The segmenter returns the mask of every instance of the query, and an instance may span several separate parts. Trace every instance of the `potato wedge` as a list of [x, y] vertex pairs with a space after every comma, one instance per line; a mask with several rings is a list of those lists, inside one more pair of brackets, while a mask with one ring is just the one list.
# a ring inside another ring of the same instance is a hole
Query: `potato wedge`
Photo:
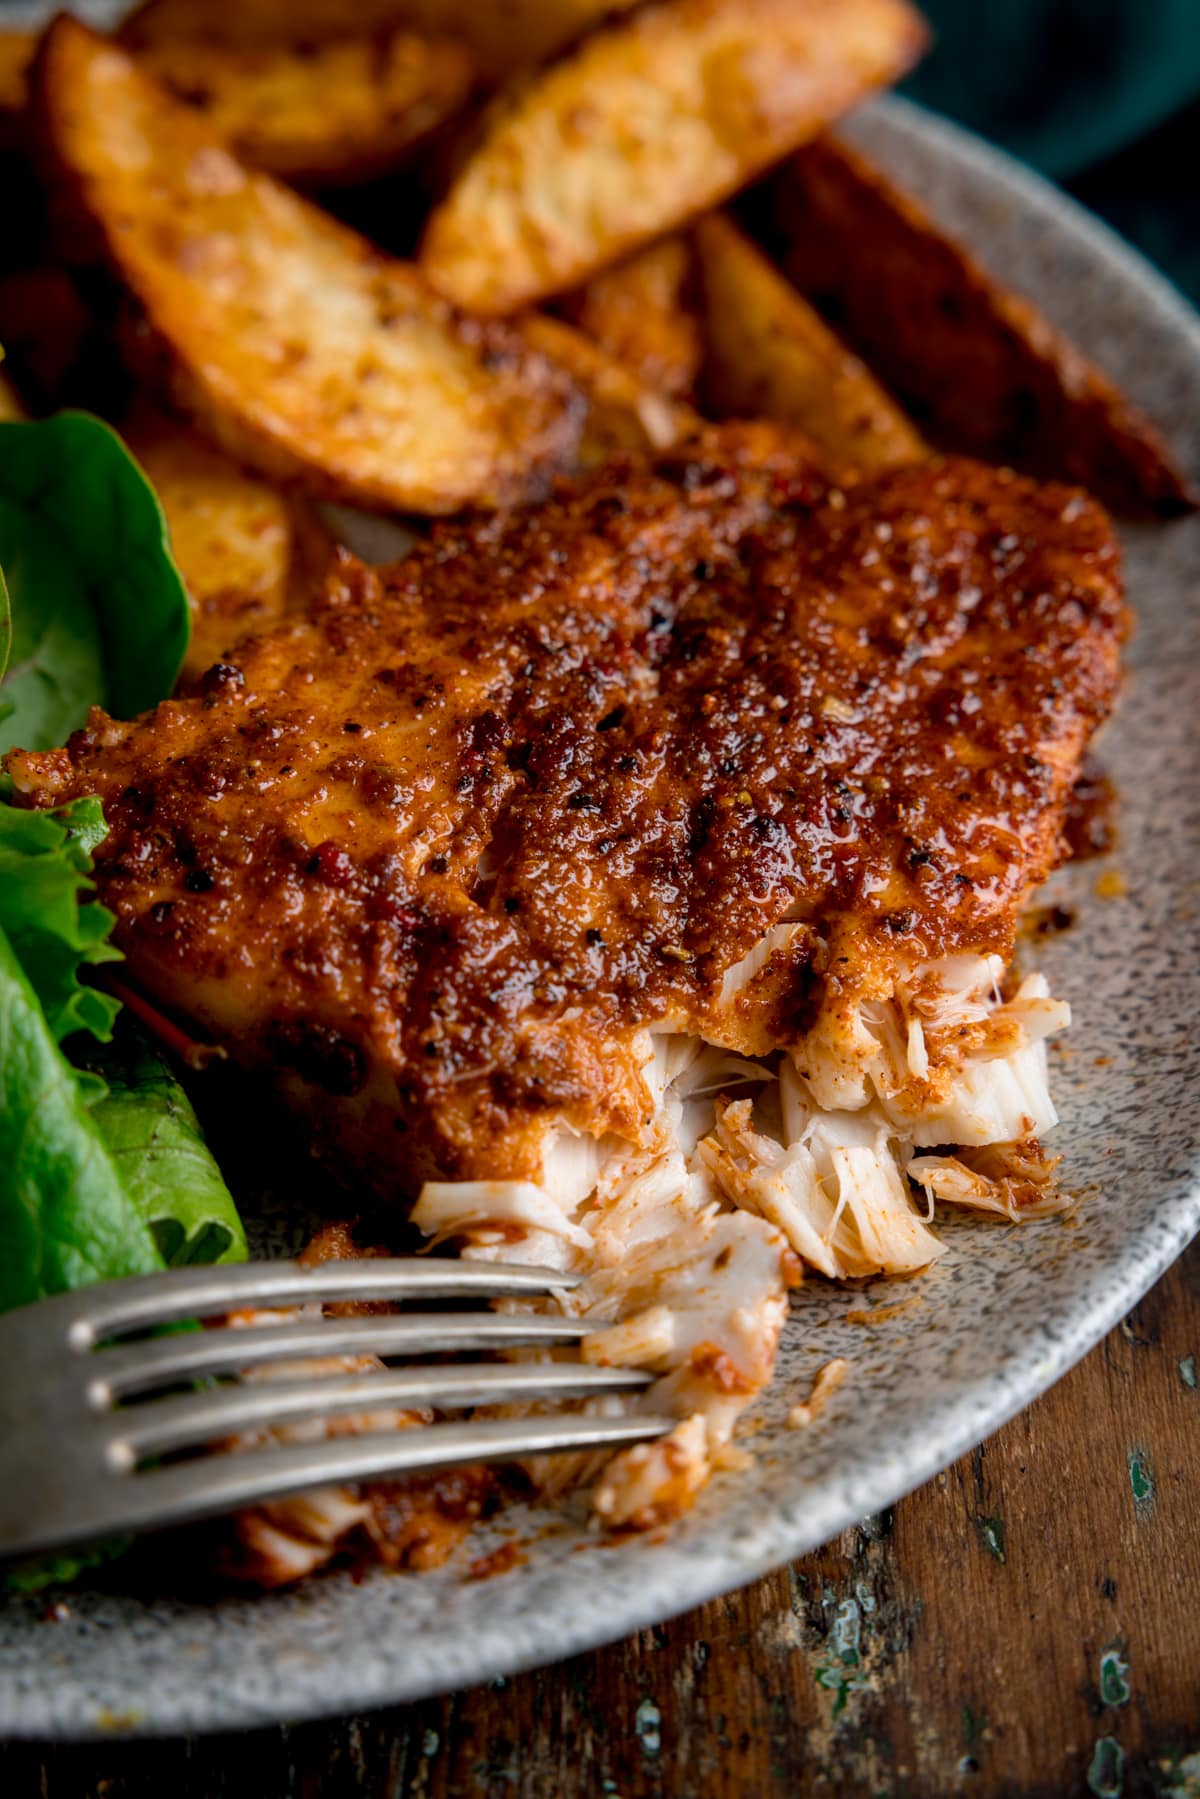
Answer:
[[690, 248], [684, 237], [671, 236], [651, 245], [612, 269], [601, 272], [583, 287], [559, 300], [556, 310], [637, 376], [644, 385], [670, 398], [687, 398], [694, 389], [702, 354], [700, 323], [689, 303]]
[[856, 356], [852, 355], [756, 245], [723, 213], [700, 220], [694, 233], [705, 314], [706, 356], [701, 380], [706, 412], [717, 418], [764, 417], [801, 428], [832, 469], [876, 470], [921, 460], [926, 451], [918, 432]]
[[18, 31], [0, 31], [0, 114], [18, 112], [23, 109], [27, 96], [28, 71], [36, 50], [37, 37], [34, 33]]
[[579, 469], [594, 468], [614, 454], [634, 450], [666, 448], [699, 427], [700, 419], [690, 408], [643, 384], [629, 368], [615, 359], [593, 340], [556, 317], [531, 313], [523, 323], [527, 339], [572, 375], [586, 396], [587, 408], [578, 457]]
[[607, 17], [630, 8], [639, 0], [354, 0], [239, 0], [236, 6], [215, 5], [213, 0], [146, 0], [129, 18], [121, 31], [125, 42], [142, 45], [187, 39], [248, 45], [318, 44], [353, 33], [373, 34], [402, 27], [454, 39], [469, 48], [487, 74], [494, 77], [540, 62]]
[[254, 165], [300, 185], [327, 186], [364, 181], [394, 166], [465, 104], [475, 82], [475, 61], [463, 46], [399, 30], [375, 35], [362, 34], [303, 49], [287, 46], [242, 46], [168, 39], [138, 53], [148, 71], [205, 113], [214, 130]]
[[609, 18], [632, 9], [640, 0], [400, 0], [399, 11], [407, 23], [431, 32], [447, 32], [468, 44], [489, 76], [503, 77], [518, 69], [536, 66]]
[[[6, 234], [12, 231], [14, 186], [31, 181], [30, 172], [22, 166], [28, 151], [26, 108], [28, 93], [28, 72], [37, 48], [37, 37], [32, 32], [0, 31], [0, 159], [0, 192], [3, 196]], [[23, 195], [22, 206], [27, 209]]]
[[93, 228], [140, 312], [126, 347], [132, 363], [171, 397], [173, 405], [238, 460], [272, 477], [292, 478], [320, 497], [386, 510], [444, 513], [471, 502], [498, 504], [542, 492], [554, 471], [574, 465], [585, 405], [567, 374], [530, 346], [517, 328], [485, 326], [456, 314], [411, 266], [393, 261], [286, 187], [239, 164], [196, 111], [168, 95], [124, 51], [64, 14], [51, 26], [34, 67], [33, 102], [62, 184]]
[[497, 101], [473, 150], [428, 225], [419, 261], [437, 288], [459, 304], [483, 314], [502, 314], [572, 287], [717, 202], [912, 63], [925, 42], [925, 26], [905, 0], [659, 0], [587, 37], [559, 61]]
[[361, 32], [368, 34], [391, 30], [406, 19], [404, 0], [238, 0], [234, 6], [207, 0], [143, 0], [123, 19], [118, 36], [123, 44], [138, 50], [186, 41], [248, 46], [313, 46]]
[[120, 425], [121, 434], [154, 487], [166, 517], [172, 551], [184, 580], [192, 612], [192, 634], [182, 679], [195, 678], [242, 640], [267, 628], [289, 610], [301, 610], [314, 598], [335, 546], [314, 510], [305, 502], [244, 471], [188, 429], [141, 402]]
[[[1117, 510], [1173, 512], [1196, 501], [1158, 430], [1035, 307], [1005, 286], [859, 153], [827, 137], [805, 148], [770, 179], [760, 201], [766, 240], [787, 274], [898, 396], [929, 435], [952, 447], [1086, 486]], [[754, 196], [753, 217], [759, 221], [760, 196]]]

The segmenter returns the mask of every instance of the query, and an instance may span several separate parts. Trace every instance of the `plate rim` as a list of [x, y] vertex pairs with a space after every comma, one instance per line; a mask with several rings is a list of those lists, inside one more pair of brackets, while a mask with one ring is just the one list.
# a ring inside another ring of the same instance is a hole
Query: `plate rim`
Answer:
[[[601, 1647], [751, 1583], [857, 1522], [865, 1513], [893, 1505], [1032, 1404], [1100, 1341], [1174, 1262], [1200, 1227], [1200, 1170], [1192, 1169], [1191, 1186], [1133, 1237], [1112, 1285], [1033, 1358], [1028, 1352], [1013, 1357], [1002, 1382], [984, 1397], [974, 1382], [957, 1401], [934, 1412], [931, 1429], [909, 1453], [884, 1457], [870, 1477], [871, 1503], [863, 1507], [851, 1489], [822, 1511], [815, 1531], [776, 1511], [749, 1555], [730, 1544], [723, 1552], [688, 1558], [688, 1575], [667, 1600], [653, 1580], [636, 1584], [599, 1616], [589, 1604], [576, 1607], [569, 1622], [557, 1621], [553, 1643], [526, 1649], [468, 1645], [481, 1653], [461, 1655], [461, 1671], [448, 1673], [442, 1660], [423, 1676], [419, 1657], [402, 1667], [385, 1657], [354, 1665], [339, 1685], [336, 1664], [321, 1695], [287, 1688], [287, 1677], [243, 1703], [226, 1690], [219, 1705], [210, 1692], [196, 1707], [171, 1698], [157, 1710], [149, 1694], [146, 1715], [125, 1721], [102, 1715], [81, 1699], [60, 1709], [45, 1691], [20, 1693], [0, 1672], [0, 1731], [13, 1739], [107, 1740], [205, 1734], [346, 1715], [419, 1700], [463, 1686], [511, 1675]], [[938, 155], [946, 154], [972, 178], [1031, 207], [1054, 228], [1068, 227], [1076, 248], [1115, 270], [1181, 339], [1181, 351], [1200, 365], [1200, 317], [1170, 280], [1107, 225], [1058, 188], [967, 129], [900, 96], [888, 95], [862, 110]]]

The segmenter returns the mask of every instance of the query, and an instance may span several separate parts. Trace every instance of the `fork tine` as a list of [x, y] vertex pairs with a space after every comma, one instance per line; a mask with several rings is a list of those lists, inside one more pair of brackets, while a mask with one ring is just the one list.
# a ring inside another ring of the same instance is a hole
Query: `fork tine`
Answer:
[[578, 1286], [581, 1276], [542, 1267], [429, 1258], [365, 1258], [305, 1266], [293, 1261], [182, 1269], [98, 1285], [74, 1295], [78, 1313], [70, 1333], [73, 1345], [83, 1350], [108, 1337], [187, 1319], [211, 1316], [241, 1309], [369, 1299], [512, 1297], [536, 1295]]
[[276, 1362], [326, 1358], [339, 1355], [392, 1355], [494, 1349], [518, 1344], [574, 1342], [588, 1335], [595, 1326], [577, 1319], [531, 1315], [449, 1313], [306, 1319], [280, 1325], [223, 1328], [153, 1339], [97, 1351], [87, 1365], [88, 1397], [94, 1409], [102, 1409], [120, 1396], [210, 1375], [233, 1372]]
[[597, 1368], [574, 1362], [411, 1367], [376, 1371], [361, 1375], [252, 1383], [150, 1401], [114, 1414], [115, 1435], [109, 1446], [109, 1462], [121, 1466], [252, 1429], [335, 1414], [370, 1413], [380, 1408], [456, 1407], [640, 1391], [655, 1377], [635, 1369]]
[[609, 1418], [570, 1414], [449, 1424], [220, 1455], [115, 1478], [121, 1482], [120, 1516], [122, 1529], [155, 1528], [203, 1518], [322, 1485], [425, 1472], [471, 1463], [522, 1459], [539, 1454], [595, 1449], [612, 1449], [666, 1435], [678, 1421], [648, 1416]]

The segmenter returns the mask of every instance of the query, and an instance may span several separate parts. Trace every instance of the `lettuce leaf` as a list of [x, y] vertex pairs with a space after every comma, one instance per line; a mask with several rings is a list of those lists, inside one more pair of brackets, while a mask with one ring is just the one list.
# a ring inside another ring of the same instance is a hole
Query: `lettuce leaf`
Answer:
[[70, 1065], [60, 1051], [35, 992], [5, 932], [0, 929], [0, 1166], [4, 1171], [4, 1199], [0, 1222], [0, 1310], [29, 1303], [46, 1295], [129, 1274], [151, 1272], [164, 1266], [152, 1235], [124, 1185]]
[[80, 983], [80, 969], [122, 959], [118, 950], [107, 941], [114, 922], [113, 914], [93, 900], [79, 898], [90, 887], [91, 851], [106, 833], [99, 800], [89, 797], [55, 813], [18, 810], [0, 805], [0, 923], [42, 1006], [51, 1031], [57, 1041], [81, 1029], [106, 1042], [120, 1003], [98, 988]]
[[86, 1066], [104, 1080], [106, 1090], [91, 1108], [91, 1116], [131, 1202], [167, 1265], [240, 1261], [248, 1255], [245, 1237], [232, 1197], [203, 1138], [193, 1106], [165, 1060], [140, 1032], [125, 1026], [109, 1048], [88, 1053]]
[[[164, 1060], [128, 1022], [111, 1043], [118, 1001], [79, 980], [82, 969], [119, 956], [108, 940], [114, 916], [89, 897], [92, 852], [106, 830], [99, 801], [86, 798], [58, 813], [33, 813], [0, 806], [0, 926], [5, 954], [0, 966], [0, 1165], [7, 1173], [0, 1194], [0, 1310], [70, 1287], [179, 1262], [245, 1258], [246, 1245], [234, 1203], [203, 1138], [192, 1106]], [[71, 1061], [56, 1046], [69, 1038]], [[88, 1047], [84, 1032], [107, 1045]]]
[[177, 677], [189, 638], [190, 618], [184, 585], [168, 549], [165, 521], [153, 489], [115, 432], [90, 414], [67, 412], [33, 423], [0, 423], [0, 557], [11, 596], [11, 658], [0, 692], [0, 747], [49, 748], [83, 723], [90, 705], [97, 704], [128, 718], [165, 698]]

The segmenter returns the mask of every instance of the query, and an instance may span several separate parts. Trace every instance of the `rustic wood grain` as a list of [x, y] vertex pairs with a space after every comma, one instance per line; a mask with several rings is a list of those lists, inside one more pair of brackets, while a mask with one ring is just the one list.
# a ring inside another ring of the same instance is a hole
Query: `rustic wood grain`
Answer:
[[0, 1795], [24, 1799], [544, 1799], [779, 1796], [1011, 1794], [1200, 1799], [1200, 1242], [1090, 1357], [1022, 1417], [915, 1495], [770, 1579], [612, 1648], [513, 1680], [355, 1720], [188, 1743], [0, 1749]]

